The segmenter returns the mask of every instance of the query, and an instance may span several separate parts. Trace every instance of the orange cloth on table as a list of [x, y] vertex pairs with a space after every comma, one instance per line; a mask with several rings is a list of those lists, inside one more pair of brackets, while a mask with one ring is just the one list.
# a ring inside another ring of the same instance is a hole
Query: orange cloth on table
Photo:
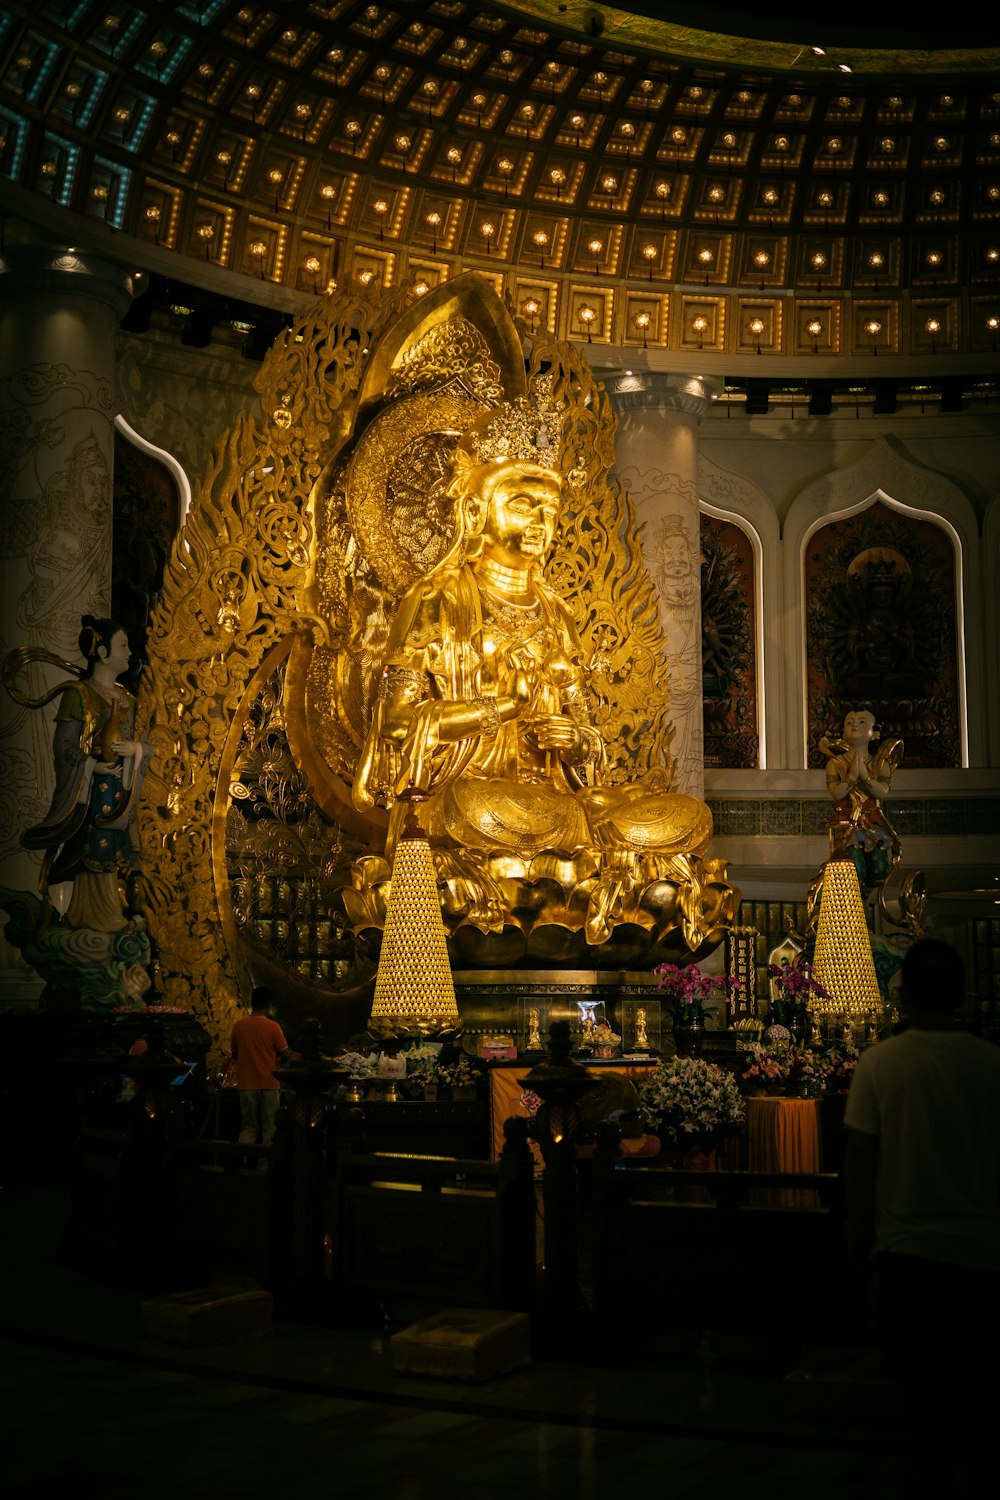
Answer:
[[[747, 1167], [750, 1171], [818, 1173], [820, 1169], [820, 1117], [818, 1100], [761, 1097], [748, 1099], [747, 1118]], [[815, 1190], [777, 1189], [765, 1191], [765, 1200], [770, 1206], [788, 1208], [819, 1208], [821, 1199]]]
[[265, 1016], [251, 1015], [238, 1020], [234, 1025], [231, 1040], [231, 1051], [237, 1065], [238, 1087], [242, 1090], [278, 1090], [280, 1085], [272, 1072], [281, 1054], [287, 1050], [287, 1043], [279, 1024]]
[[781, 1098], [754, 1098], [748, 1101], [747, 1122], [748, 1152], [748, 1168], [753, 1171], [818, 1173], [820, 1169], [819, 1108], [817, 1101]]

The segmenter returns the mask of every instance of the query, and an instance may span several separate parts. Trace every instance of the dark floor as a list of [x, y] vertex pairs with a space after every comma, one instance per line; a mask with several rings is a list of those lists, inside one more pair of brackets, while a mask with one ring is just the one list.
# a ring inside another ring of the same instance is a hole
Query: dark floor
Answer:
[[[89, 1481], [100, 1496], [230, 1495], [278, 1497], [308, 1483], [328, 1494], [401, 1500], [518, 1494], [532, 1500], [603, 1497], [826, 1497], [912, 1495], [912, 1440], [901, 1430], [897, 1390], [876, 1377], [870, 1349], [807, 1349], [786, 1372], [758, 1369], [744, 1339], [738, 1356], [715, 1342], [651, 1354], [627, 1369], [539, 1363], [479, 1386], [393, 1374], [382, 1333], [275, 1324], [272, 1338], [200, 1351], [144, 1340], [139, 1295], [58, 1264], [57, 1249], [68, 1200], [63, 1189], [10, 1189], [0, 1201], [4, 1298], [0, 1335], [6, 1496], [35, 1495], [46, 1480]], [[748, 1319], [821, 1319], [820, 1295], [808, 1292], [808, 1276], [794, 1275], [797, 1294], [748, 1286]]]

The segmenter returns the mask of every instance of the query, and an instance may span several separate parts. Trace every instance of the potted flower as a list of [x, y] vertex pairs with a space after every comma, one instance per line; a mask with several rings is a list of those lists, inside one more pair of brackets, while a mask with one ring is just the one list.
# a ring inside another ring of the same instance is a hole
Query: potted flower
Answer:
[[769, 1038], [762, 1041], [739, 1041], [738, 1048], [746, 1055], [747, 1065], [741, 1076], [751, 1093], [785, 1093], [799, 1097], [818, 1097], [826, 1091], [840, 1091], [846, 1088], [859, 1057], [857, 1049], [849, 1042], [814, 1048], [790, 1044], [786, 1040]]
[[737, 1049], [746, 1055], [747, 1066], [741, 1075], [750, 1093], [783, 1093], [789, 1077], [788, 1046], [777, 1047], [761, 1041], [749, 1041], [739, 1040]]
[[860, 1057], [860, 1051], [852, 1041], [846, 1040], [830, 1044], [823, 1053], [826, 1070], [825, 1081], [827, 1091], [833, 1093], [842, 1093], [847, 1091]]
[[407, 1085], [415, 1093], [430, 1101], [437, 1099], [444, 1091], [448, 1091], [453, 1102], [473, 1101], [477, 1098], [482, 1071], [473, 1059], [464, 1053], [445, 1062], [434, 1059], [425, 1060], [407, 1076]]
[[829, 991], [815, 978], [813, 966], [801, 957], [795, 966], [783, 960], [781, 964], [770, 964], [768, 968], [773, 993], [767, 1023], [785, 1026], [797, 1042], [807, 1040], [812, 1031], [812, 1017], [808, 1006], [811, 999], [830, 1000]]
[[716, 1147], [724, 1136], [744, 1122], [745, 1104], [735, 1080], [729, 1072], [702, 1059], [676, 1057], [663, 1062], [649, 1072], [638, 1086], [639, 1101], [643, 1116], [664, 1142], [684, 1155], [697, 1150], [705, 1151]]
[[805, 1047], [796, 1046], [791, 1049], [789, 1060], [789, 1076], [788, 1091], [792, 1096], [802, 1098], [818, 1098], [824, 1093], [829, 1069], [823, 1051]]
[[652, 970], [657, 975], [665, 1009], [671, 1018], [675, 1042], [679, 1055], [696, 1055], [700, 1050], [707, 1016], [711, 1014], [711, 1009], [706, 1003], [709, 996], [720, 991], [728, 998], [740, 989], [739, 981], [730, 977], [706, 975], [696, 964], [683, 967], [670, 963], [663, 963]]
[[439, 1087], [450, 1088], [453, 1101], [471, 1101], [477, 1098], [482, 1071], [470, 1057], [463, 1053], [457, 1060], [447, 1063], [440, 1063], [436, 1065]]

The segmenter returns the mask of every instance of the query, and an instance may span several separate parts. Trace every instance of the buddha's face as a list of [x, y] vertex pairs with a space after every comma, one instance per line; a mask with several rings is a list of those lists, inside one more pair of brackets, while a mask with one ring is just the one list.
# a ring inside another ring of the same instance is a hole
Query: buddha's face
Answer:
[[558, 477], [551, 471], [535, 466], [513, 465], [500, 471], [489, 494], [483, 534], [485, 551], [493, 560], [510, 567], [522, 568], [544, 558], [553, 543], [562, 497]]

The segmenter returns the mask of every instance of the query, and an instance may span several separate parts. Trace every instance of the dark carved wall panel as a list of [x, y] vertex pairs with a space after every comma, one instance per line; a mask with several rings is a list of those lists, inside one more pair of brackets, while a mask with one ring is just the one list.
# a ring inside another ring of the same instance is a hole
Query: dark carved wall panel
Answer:
[[961, 765], [960, 710], [956, 620], [955, 561], [952, 541], [943, 527], [876, 503], [864, 512], [821, 528], [808, 542], [804, 568], [808, 713], [808, 765], [819, 767], [826, 761], [818, 746], [821, 735], [837, 733], [849, 709], [864, 707], [875, 713], [881, 737], [903, 737], [906, 767], [953, 767]]
[[754, 577], [754, 555], [749, 537], [737, 524], [701, 514], [701, 571], [704, 765], [713, 768], [756, 768], [759, 763], [759, 752]]

